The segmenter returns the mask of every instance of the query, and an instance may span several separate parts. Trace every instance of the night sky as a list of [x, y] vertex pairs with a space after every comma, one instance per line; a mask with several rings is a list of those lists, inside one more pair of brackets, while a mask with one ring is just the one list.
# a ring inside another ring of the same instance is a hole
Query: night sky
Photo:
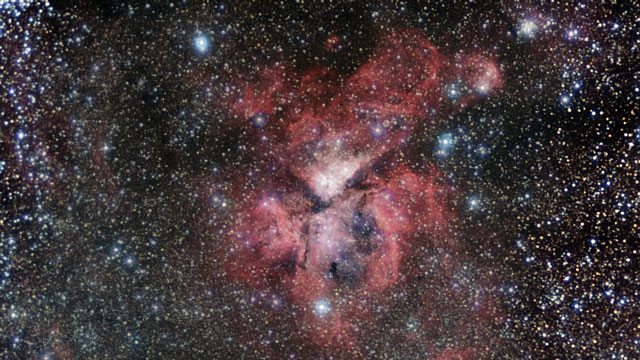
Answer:
[[0, 0], [0, 359], [640, 359], [640, 151], [640, 12], [635, 4], [610, 5], [610, 1], [522, 2], [292, 1], [153, 2]]

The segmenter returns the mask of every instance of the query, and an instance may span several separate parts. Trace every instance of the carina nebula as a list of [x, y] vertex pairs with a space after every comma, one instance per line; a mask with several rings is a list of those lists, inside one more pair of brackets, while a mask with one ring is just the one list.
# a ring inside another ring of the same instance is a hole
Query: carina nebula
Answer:
[[[256, 155], [258, 186], [248, 188], [239, 178], [230, 190], [231, 203], [240, 203], [232, 211], [230, 228], [219, 256], [229, 280], [246, 282], [260, 288], [278, 291], [301, 309], [296, 323], [304, 330], [307, 340], [341, 350], [359, 348], [362, 324], [375, 317], [376, 303], [385, 303], [387, 295], [421, 280], [421, 268], [437, 267], [438, 282], [448, 284], [465, 262], [455, 228], [459, 195], [444, 179], [444, 174], [433, 165], [425, 164], [407, 142], [414, 134], [432, 131], [441, 120], [440, 103], [447, 97], [445, 84], [457, 82], [470, 89], [463, 104], [479, 96], [489, 96], [501, 83], [495, 62], [475, 54], [464, 54], [456, 59], [447, 59], [431, 44], [424, 33], [412, 29], [386, 33], [380, 38], [370, 59], [347, 77], [339, 78], [327, 68], [319, 66], [296, 73], [285, 60], [274, 62], [259, 69], [254, 79], [247, 81], [240, 79], [222, 100], [237, 128], [247, 131]], [[478, 283], [478, 300], [465, 316], [481, 324], [486, 318], [495, 316], [490, 297]], [[429, 305], [434, 293], [424, 293], [419, 304], [416, 327], [430, 328], [441, 310]], [[470, 348], [461, 350], [445, 349], [441, 358], [475, 358], [483, 349]], [[439, 297], [455, 296], [456, 288], [435, 289]], [[215, 194], [204, 198], [220, 205], [224, 200]]]
[[91, 0], [0, 0], [0, 359], [234, 359], [366, 360], [640, 359], [640, 247], [640, 139], [639, 12], [632, 2], [582, 1], [433, 1]]

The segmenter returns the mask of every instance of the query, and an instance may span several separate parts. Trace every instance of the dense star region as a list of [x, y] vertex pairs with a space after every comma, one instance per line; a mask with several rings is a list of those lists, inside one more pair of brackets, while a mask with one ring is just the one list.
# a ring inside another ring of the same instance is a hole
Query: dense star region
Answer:
[[611, 5], [607, 2], [543, 3], [511, 1], [474, 3], [380, 2], [128, 2], [0, 1], [0, 359], [556, 359], [635, 359], [640, 357], [640, 282], [639, 247], [640, 165], [639, 72], [640, 14], [634, 5]]

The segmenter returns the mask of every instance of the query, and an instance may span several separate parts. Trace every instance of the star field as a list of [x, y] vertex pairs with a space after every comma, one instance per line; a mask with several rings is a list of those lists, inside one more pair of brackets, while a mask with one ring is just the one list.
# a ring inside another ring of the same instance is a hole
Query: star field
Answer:
[[604, 2], [369, 2], [325, 1], [153, 2], [0, 1], [0, 359], [540, 359], [635, 359], [640, 357], [640, 151], [640, 68], [640, 15], [635, 5]]

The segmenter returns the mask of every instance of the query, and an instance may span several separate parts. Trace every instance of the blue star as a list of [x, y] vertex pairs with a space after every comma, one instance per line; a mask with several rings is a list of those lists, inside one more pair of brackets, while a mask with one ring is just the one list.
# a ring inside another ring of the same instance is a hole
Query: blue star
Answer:
[[479, 210], [481, 206], [481, 200], [479, 196], [475, 195], [472, 195], [467, 201], [467, 203], [469, 210], [476, 211], [474, 210]]
[[20, 130], [18, 130], [16, 134], [16, 139], [20, 141], [24, 139], [26, 137], [26, 133], [24, 131]]
[[321, 299], [323, 300], [319, 300], [314, 303], [314, 311], [317, 315], [321, 317], [325, 315], [330, 312], [331, 308], [329, 303], [327, 300]]
[[253, 128], [260, 129], [267, 125], [268, 120], [267, 116], [264, 113], [260, 112], [254, 115], [250, 118]]
[[372, 136], [375, 138], [379, 138], [383, 136], [385, 132], [385, 129], [381, 124], [377, 123], [372, 124], [370, 130]]
[[444, 133], [438, 137], [436, 148], [436, 156], [442, 158], [446, 158], [450, 156], [456, 144], [457, 140], [451, 133]]
[[135, 258], [131, 255], [129, 255], [125, 257], [124, 261], [124, 265], [129, 268], [133, 267], [135, 264]]
[[193, 43], [195, 49], [198, 54], [204, 55], [208, 53], [210, 49], [210, 42], [209, 38], [205, 35], [200, 33], [194, 38]]

